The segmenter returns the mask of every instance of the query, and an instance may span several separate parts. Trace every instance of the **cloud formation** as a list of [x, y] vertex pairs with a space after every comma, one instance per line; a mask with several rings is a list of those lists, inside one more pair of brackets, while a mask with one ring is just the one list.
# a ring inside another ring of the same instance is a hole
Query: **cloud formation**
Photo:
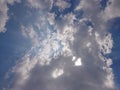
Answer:
[[16, 2], [20, 2], [20, 0], [0, 0], [0, 32], [5, 32], [6, 31], [6, 27], [5, 27], [7, 22], [9, 18], [8, 13], [9, 8], [8, 8], [7, 4], [13, 5], [15, 1]]
[[[108, 8], [116, 9], [118, 5], [114, 7], [118, 1], [112, 1], [110, 6], [107, 6], [104, 11], [99, 8], [100, 0], [91, 0], [93, 1], [86, 0], [82, 0], [74, 10], [66, 14], [57, 16], [55, 12], [50, 10], [54, 5], [58, 6], [58, 10], [64, 10], [64, 8], [70, 8], [71, 3], [66, 0], [50, 0], [49, 2], [40, 0], [29, 0], [26, 2], [28, 6], [38, 10], [38, 15], [34, 18], [37, 18], [35, 22], [30, 25], [26, 26], [24, 24], [21, 26], [22, 34], [31, 41], [32, 45], [31, 49], [21, 58], [22, 60], [13, 68], [13, 72], [16, 74], [14, 82], [11, 90], [75, 90], [79, 89], [84, 90], [115, 90], [115, 85], [113, 72], [111, 66], [112, 60], [103, 56], [110, 53], [113, 46], [113, 42], [111, 34], [107, 29], [107, 20], [111, 19], [111, 18], [120, 16], [118, 13], [113, 16], [107, 16]], [[79, 12], [81, 9], [84, 13], [78, 18], [75, 12]], [[103, 19], [104, 16], [106, 20]]]
[[114, 1], [116, 0], [109, 0], [107, 4], [107, 6], [103, 12], [102, 11], [102, 16], [104, 20], [108, 20], [113, 18], [120, 17], [120, 10], [119, 12], [120, 4], [119, 6], [120, 2], [119, 0]]

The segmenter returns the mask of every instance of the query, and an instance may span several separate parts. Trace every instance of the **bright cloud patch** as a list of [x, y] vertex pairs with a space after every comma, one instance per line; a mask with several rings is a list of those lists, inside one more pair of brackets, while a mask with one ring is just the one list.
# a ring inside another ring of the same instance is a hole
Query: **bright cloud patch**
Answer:
[[75, 66], [81, 66], [82, 65], [81, 58], [78, 58], [75, 62]]
[[57, 78], [63, 74], [64, 73], [63, 69], [55, 69], [52, 74], [53, 79], [54, 78]]

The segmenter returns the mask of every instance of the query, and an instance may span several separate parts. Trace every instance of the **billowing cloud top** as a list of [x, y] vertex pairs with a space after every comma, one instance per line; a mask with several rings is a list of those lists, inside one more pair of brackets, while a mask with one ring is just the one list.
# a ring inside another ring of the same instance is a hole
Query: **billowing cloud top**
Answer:
[[9, 9], [7, 4], [12, 4], [11, 7], [15, 5], [14, 2], [17, 1], [20, 5], [24, 7], [26, 12], [21, 10], [20, 13], [24, 13], [24, 17], [19, 17], [23, 20], [18, 19], [18, 14], [13, 14], [13, 17], [17, 17], [16, 20], [20, 21], [20, 28], [22, 36], [30, 42], [31, 44], [29, 51], [24, 54], [20, 61], [19, 60], [10, 73], [14, 73], [14, 77], [13, 80], [12, 85], [8, 87], [4, 87], [3, 90], [79, 90], [77, 89], [84, 90], [116, 90], [116, 86], [114, 80], [114, 76], [112, 68], [110, 67], [112, 64], [112, 60], [104, 56], [110, 53], [113, 46], [113, 42], [111, 33], [109, 33], [107, 26], [108, 20], [112, 19], [116, 17], [120, 17], [119, 7], [120, 1], [118, 0], [108, 0], [106, 3], [106, 7], [102, 10], [101, 0], [43, 0], [28, 0], [24, 1], [10, 0], [6, 1], [1, 0], [0, 3], [0, 32], [4, 32], [8, 28], [5, 28], [7, 22], [9, 17], [8, 17], [7, 13]]

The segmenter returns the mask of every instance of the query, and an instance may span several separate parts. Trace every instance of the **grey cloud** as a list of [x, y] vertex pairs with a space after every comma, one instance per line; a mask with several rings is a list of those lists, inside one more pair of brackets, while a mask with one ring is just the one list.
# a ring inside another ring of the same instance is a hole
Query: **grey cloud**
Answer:
[[[52, 62], [50, 66], [46, 66], [42, 67], [38, 65], [35, 66], [34, 69], [31, 70], [30, 75], [30, 76], [22, 86], [19, 86], [19, 85], [15, 88], [11, 90], [73, 90], [77, 89], [86, 90], [113, 90], [115, 89], [106, 88], [104, 85], [104, 81], [107, 75], [105, 71], [100, 68], [101, 66], [96, 65], [96, 63], [92, 60], [95, 60], [94, 56], [90, 56], [90, 54], [87, 59], [89, 58], [89, 60], [86, 60], [86, 62], [83, 61], [83, 66], [79, 67], [73, 67], [72, 63], [70, 59], [72, 58], [70, 57], [62, 57], [60, 56], [57, 60]], [[64, 70], [65, 74], [64, 74], [60, 77], [56, 79], [53, 79], [50, 74], [53, 69], [53, 68], [60, 67], [62, 65], [64, 66]], [[56, 64], [58, 65], [53, 65]]]
[[[38, 38], [33, 36], [39, 35], [35, 33], [37, 32], [32, 33], [31, 31], [31, 35], [30, 36], [28, 32], [28, 36], [34, 41], [36, 40], [39, 42], [34, 42], [34, 47], [36, 51], [37, 51], [41, 50], [38, 48], [40, 44], [43, 44], [43, 48], [44, 47], [47, 47], [43, 52], [36, 52], [36, 55], [31, 58], [28, 53], [26, 54], [27, 58], [23, 57], [23, 59], [22, 64], [16, 65], [17, 69], [15, 69], [16, 76], [16, 80], [14, 81], [13, 88], [10, 90], [79, 90], [77, 89], [84, 90], [115, 90], [114, 82], [114, 78], [112, 70], [109, 66], [113, 63], [106, 58], [101, 55], [100, 46], [101, 43], [104, 44], [102, 41], [104, 41], [106, 33], [109, 34], [105, 27], [106, 27], [106, 21], [102, 21], [101, 12], [98, 5], [99, 1], [95, 0], [91, 0], [93, 1], [91, 2], [88, 0], [83, 0], [84, 3], [81, 6], [84, 11], [84, 13], [83, 18], [78, 21], [76, 25], [74, 22], [75, 18], [74, 19], [74, 14], [68, 14], [60, 17], [60, 20], [57, 21], [55, 18], [55, 14], [53, 12], [53, 17], [46, 17], [51, 20], [53, 28], [57, 29], [56, 30], [56, 33], [53, 38], [57, 39], [56, 38], [62, 42], [63, 42], [63, 47], [69, 49], [71, 54], [70, 53], [67, 57], [66, 52], [62, 53], [62, 51], [58, 54], [57, 54], [56, 58], [49, 58], [49, 55], [50, 53], [48, 49], [48, 42], [44, 44], [40, 42]], [[45, 9], [43, 8], [48, 8], [47, 6], [45, 7], [44, 5], [48, 4], [49, 7], [49, 2], [45, 2], [45, 3], [40, 0], [36, 0], [34, 3], [33, 0], [30, 0], [29, 3], [32, 7]], [[51, 76], [52, 71], [57, 68], [62, 68], [64, 71], [63, 75], [57, 78], [56, 79]], [[78, 67], [74, 66], [72, 59], [73, 55], [77, 58], [81, 58], [82, 64], [82, 65]], [[91, 20], [91, 21], [94, 25], [89, 27], [92, 27], [91, 36], [88, 32], [89, 28], [84, 22], [84, 20]], [[45, 61], [45, 57], [47, 57], [50, 63], [49, 65], [45, 65], [43, 66], [39, 64], [39, 61]], [[51, 38], [45, 38], [45, 42], [52, 40]], [[109, 48], [110, 49], [113, 47], [108, 45], [105, 49]], [[69, 42], [71, 37], [74, 37], [73, 41]], [[111, 38], [108, 38], [110, 44], [112, 44]], [[43, 6], [42, 6], [39, 7], [38, 2], [42, 4], [43, 4]], [[35, 28], [31, 27], [29, 28], [33, 28], [32, 30], [33, 32]], [[58, 31], [62, 31], [59, 34]], [[50, 15], [49, 11], [47, 14]], [[90, 43], [88, 46], [86, 44]], [[29, 53], [33, 52], [31, 50]], [[44, 58], [41, 58], [41, 54], [42, 56]], [[38, 23], [39, 26], [39, 22], [35, 22]], [[45, 21], [43, 20], [45, 22], [46, 22], [46, 18]], [[94, 5], [95, 7], [92, 6]]]

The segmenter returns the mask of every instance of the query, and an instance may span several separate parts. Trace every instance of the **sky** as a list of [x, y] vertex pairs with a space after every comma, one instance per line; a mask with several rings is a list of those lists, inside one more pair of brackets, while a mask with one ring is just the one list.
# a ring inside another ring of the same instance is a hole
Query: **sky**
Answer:
[[120, 55], [119, 57], [120, 50], [119, 46], [120, 46], [120, 11], [120, 0], [0, 0], [0, 90], [120, 90], [120, 64]]

